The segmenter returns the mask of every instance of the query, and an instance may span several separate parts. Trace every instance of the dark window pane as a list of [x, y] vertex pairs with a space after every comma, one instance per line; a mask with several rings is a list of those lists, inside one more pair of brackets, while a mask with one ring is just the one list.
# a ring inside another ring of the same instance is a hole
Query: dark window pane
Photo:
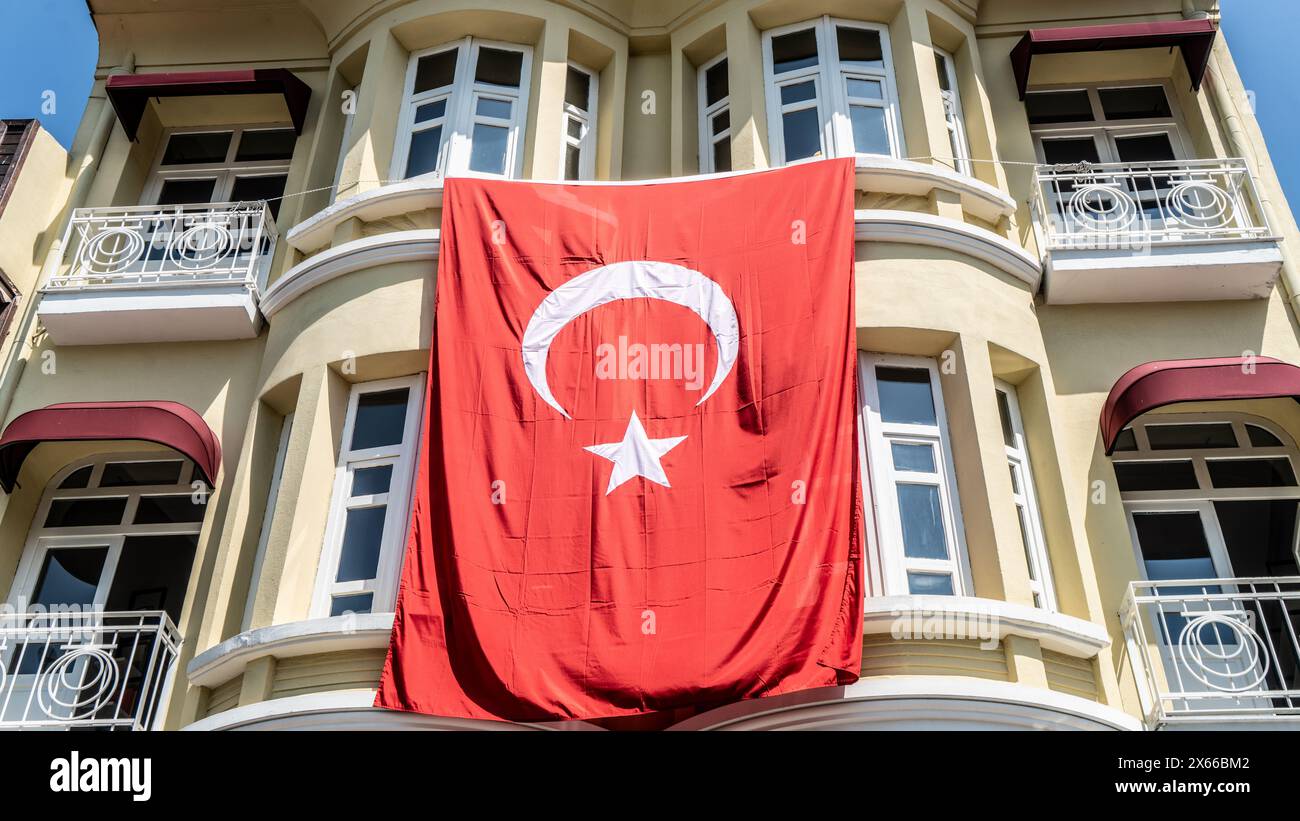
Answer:
[[417, 124], [441, 118], [446, 115], [447, 98], [437, 100], [417, 106], [414, 116], [414, 123]]
[[1120, 160], [1127, 162], [1160, 162], [1173, 160], [1175, 157], [1168, 134], [1160, 134], [1131, 137], [1116, 137], [1116, 144]]
[[1049, 164], [1069, 164], [1084, 161], [1092, 163], [1100, 162], [1097, 146], [1093, 139], [1089, 137], [1077, 138], [1043, 140], [1042, 144], [1045, 162]]
[[1194, 512], [1152, 513], [1133, 513], [1134, 526], [1148, 576], [1152, 581], [1186, 578], [1211, 578], [1216, 575], [1200, 515]]
[[942, 54], [935, 52], [935, 60], [939, 83], [941, 90], [946, 91], [952, 90], [949, 75], [947, 60]]
[[358, 469], [354, 471], [351, 495], [353, 497], [387, 493], [390, 489], [393, 466], [389, 465], [378, 466]]
[[409, 390], [402, 388], [393, 390], [364, 393], [359, 397], [350, 450], [358, 450], [402, 443]]
[[1296, 478], [1288, 458], [1282, 457], [1263, 459], [1224, 459], [1208, 460], [1207, 465], [1213, 487], [1218, 488], [1295, 487]]
[[584, 72], [569, 66], [566, 77], [565, 102], [584, 111], [589, 111], [589, 103], [591, 76]]
[[725, 138], [715, 143], [713, 147], [713, 172], [728, 172], [732, 170], [731, 159], [731, 143], [729, 138]]
[[62, 489], [75, 489], [88, 487], [90, 477], [94, 467], [89, 465], [78, 469], [69, 474], [59, 486]]
[[1024, 101], [1030, 124], [1044, 124], [1086, 121], [1090, 121], [1094, 119], [1087, 91], [1052, 91], [1028, 93]]
[[229, 132], [213, 132], [211, 133], [178, 133], [170, 136], [162, 161], [162, 165], [178, 165], [208, 163], [220, 163], [225, 161], [233, 134]]
[[954, 595], [952, 576], [947, 574], [908, 572], [909, 593], [915, 595]]
[[1284, 445], [1279, 438], [1267, 430], [1256, 425], [1247, 424], [1245, 427], [1251, 444], [1255, 447], [1280, 447]]
[[866, 154], [889, 155], [891, 151], [886, 123], [886, 114], [885, 109], [873, 106], [855, 105], [849, 107], [853, 136], [855, 153]]
[[782, 115], [785, 161], [790, 162], [821, 154], [820, 127], [816, 108], [810, 108]]
[[475, 77], [476, 82], [512, 87], [519, 87], [521, 78], [522, 62], [522, 52], [483, 47], [479, 51]]
[[175, 496], [141, 497], [134, 519], [134, 524], [192, 523], [201, 522], [204, 516], [205, 504], [195, 504], [191, 494]]
[[297, 138], [293, 129], [278, 129], [276, 130], [256, 130], [243, 132], [237, 150], [236, 161], [251, 161], [288, 160], [292, 157]]
[[581, 150], [577, 147], [571, 145], [567, 145], [565, 151], [565, 174], [564, 179], [569, 180], [576, 180], [580, 179], [581, 173]]
[[1150, 447], [1157, 450], [1236, 447], [1237, 441], [1230, 423], [1209, 423], [1207, 424], [1181, 424], [1175, 425], [1149, 424], [1145, 427]]
[[1134, 451], [1138, 450], [1135, 434], [1132, 428], [1124, 428], [1117, 437], [1115, 441], [1114, 451], [1118, 452], [1125, 451]]
[[1001, 424], [1004, 437], [1004, 442], [1007, 447], [1016, 448], [1016, 443], [1009, 404], [1009, 399], [1005, 392], [999, 390], [995, 391]]
[[105, 465], [99, 487], [109, 487], [156, 485], [173, 485], [179, 482], [183, 463], [179, 461], [159, 461], [151, 462], [110, 463]]
[[730, 127], [730, 117], [729, 110], [723, 110], [713, 116], [711, 123], [711, 134], [715, 136]]
[[569, 137], [578, 140], [582, 139], [583, 135], [583, 125], [581, 121], [575, 118], [569, 118], [566, 127], [566, 131]]
[[159, 194], [157, 204], [162, 205], [179, 205], [205, 203], [211, 203], [215, 188], [216, 179], [170, 179], [164, 181]]
[[855, 27], [839, 26], [837, 30], [837, 41], [839, 61], [843, 64], [850, 64], [859, 67], [884, 68], [883, 55], [879, 32]]
[[815, 30], [810, 28], [800, 31], [773, 37], [771, 43], [773, 59], [774, 73], [778, 74], [817, 65], [818, 56]]
[[723, 59], [708, 69], [705, 73], [705, 107], [710, 106], [728, 96], [729, 96], [728, 61]]
[[1099, 89], [1098, 93], [1105, 117], [1112, 120], [1126, 119], [1169, 118], [1172, 114], [1163, 88], [1159, 86], [1145, 86], [1139, 87]]
[[273, 218], [277, 217], [284, 192], [287, 178], [286, 174], [261, 176], [237, 177], [232, 188], [230, 199], [234, 202], [252, 202], [265, 200]]
[[366, 593], [337, 596], [333, 597], [331, 603], [330, 616], [339, 616], [347, 613], [364, 614], [372, 612], [373, 606], [373, 593]]
[[93, 603], [95, 591], [108, 553], [108, 547], [55, 548], [48, 551], [32, 597], [32, 604], [44, 606], [57, 605], [89, 605]]
[[469, 165], [471, 170], [487, 173], [501, 174], [505, 173], [506, 153], [509, 130], [504, 127], [477, 123], [473, 129], [471, 155]]
[[44, 527], [76, 527], [120, 524], [125, 510], [126, 498], [97, 498], [95, 499], [57, 499], [52, 502], [44, 523]]
[[1168, 462], [1115, 462], [1114, 467], [1119, 487], [1122, 491], [1143, 491], [1196, 489], [1198, 485], [1191, 461], [1170, 461]]
[[405, 176], [409, 178], [436, 171], [438, 166], [439, 151], [441, 146], [442, 126], [440, 125], [416, 133], [412, 135]]
[[816, 85], [811, 81], [786, 85], [781, 87], [780, 95], [782, 104], [784, 105], [807, 101], [815, 99], [816, 95]]
[[130, 536], [126, 538], [108, 595], [106, 608], [111, 611], [164, 610], [175, 622], [179, 620], [198, 542], [198, 534]]
[[497, 119], [510, 120], [512, 107], [511, 101], [482, 97], [476, 101], [475, 111], [476, 115]]
[[347, 514], [336, 580], [342, 582], [373, 579], [376, 575], [387, 508], [382, 506], [348, 510]]
[[416, 75], [414, 83], [414, 94], [453, 84], [459, 48], [453, 48], [420, 58], [417, 64]]
[[917, 368], [876, 367], [876, 375], [880, 400], [882, 421], [917, 424], [936, 425], [936, 417], [930, 383], [929, 370]]
[[948, 554], [941, 508], [939, 489], [933, 485], [901, 484], [897, 485], [898, 500], [902, 529], [904, 555], [910, 558], [933, 559], [948, 559]]

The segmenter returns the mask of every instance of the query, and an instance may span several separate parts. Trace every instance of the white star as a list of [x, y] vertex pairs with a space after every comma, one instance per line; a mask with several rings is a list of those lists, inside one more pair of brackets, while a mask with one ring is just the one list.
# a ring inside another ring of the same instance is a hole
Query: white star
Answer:
[[659, 459], [687, 438], [683, 436], [655, 439], [649, 439], [642, 424], [633, 410], [622, 442], [599, 444], [583, 448], [614, 463], [606, 493], [611, 494], [617, 487], [635, 477], [640, 476], [666, 487], [671, 487]]

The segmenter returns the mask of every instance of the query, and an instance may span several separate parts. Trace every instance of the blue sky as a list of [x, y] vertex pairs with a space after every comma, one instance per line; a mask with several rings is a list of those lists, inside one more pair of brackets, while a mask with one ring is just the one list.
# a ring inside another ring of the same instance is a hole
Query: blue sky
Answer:
[[[39, 117], [46, 128], [65, 146], [70, 143], [80, 119], [97, 60], [97, 38], [83, 0], [0, 0], [5, 6], [6, 25], [0, 27], [0, 113], [0, 117]], [[1255, 93], [1256, 111], [1270, 147], [1273, 160], [1295, 210], [1300, 210], [1300, 84], [1295, 82], [1295, 49], [1300, 41], [1300, 20], [1296, 0], [1222, 0], [1223, 26], [1245, 85]], [[53, 113], [42, 111], [47, 90], [55, 92]]]

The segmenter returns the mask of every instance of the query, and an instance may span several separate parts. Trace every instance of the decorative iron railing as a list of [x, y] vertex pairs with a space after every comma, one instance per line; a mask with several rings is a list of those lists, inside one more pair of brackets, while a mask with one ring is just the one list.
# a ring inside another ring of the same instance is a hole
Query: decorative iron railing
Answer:
[[1261, 208], [1253, 179], [1243, 159], [1217, 159], [1159, 162], [1051, 165], [1038, 166], [1035, 172], [1035, 219], [1045, 250], [1094, 249], [1142, 249], [1154, 245], [1267, 239], [1272, 235]]
[[1300, 717], [1300, 577], [1208, 579], [1134, 582], [1130, 586], [1121, 615], [1129, 661], [1137, 681], [1142, 707], [1149, 725], [1154, 726], [1183, 719]]
[[74, 612], [24, 613], [0, 615], [0, 730], [27, 729], [56, 729], [151, 730], [166, 698], [182, 637], [166, 613], [155, 611], [108, 612]]
[[166, 205], [79, 209], [74, 212], [64, 243], [64, 270], [45, 285], [46, 290], [59, 291], [104, 288], [186, 286], [243, 282], [261, 292], [273, 256], [278, 236], [270, 210], [264, 201], [239, 203]]

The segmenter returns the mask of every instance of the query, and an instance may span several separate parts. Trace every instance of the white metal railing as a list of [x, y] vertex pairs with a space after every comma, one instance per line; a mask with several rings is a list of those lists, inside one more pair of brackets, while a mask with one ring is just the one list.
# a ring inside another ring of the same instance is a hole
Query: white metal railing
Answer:
[[1128, 657], [1137, 681], [1142, 708], [1149, 725], [1155, 726], [1182, 719], [1264, 718], [1300, 715], [1300, 577], [1273, 577], [1132, 582], [1121, 613]]
[[263, 288], [278, 236], [269, 208], [264, 201], [236, 203], [137, 206], [76, 209], [64, 239], [64, 268], [44, 285], [47, 291], [134, 287], [155, 287], [245, 283], [260, 292]]
[[1144, 249], [1153, 245], [1266, 239], [1272, 236], [1257, 195], [1254, 181], [1243, 159], [1216, 159], [1129, 163], [1039, 165], [1035, 171], [1034, 218], [1045, 251], [1077, 249]]
[[182, 638], [165, 611], [87, 612], [20, 613], [0, 615], [0, 730], [33, 729], [69, 730], [74, 729], [141, 730], [152, 728], [165, 699]]

